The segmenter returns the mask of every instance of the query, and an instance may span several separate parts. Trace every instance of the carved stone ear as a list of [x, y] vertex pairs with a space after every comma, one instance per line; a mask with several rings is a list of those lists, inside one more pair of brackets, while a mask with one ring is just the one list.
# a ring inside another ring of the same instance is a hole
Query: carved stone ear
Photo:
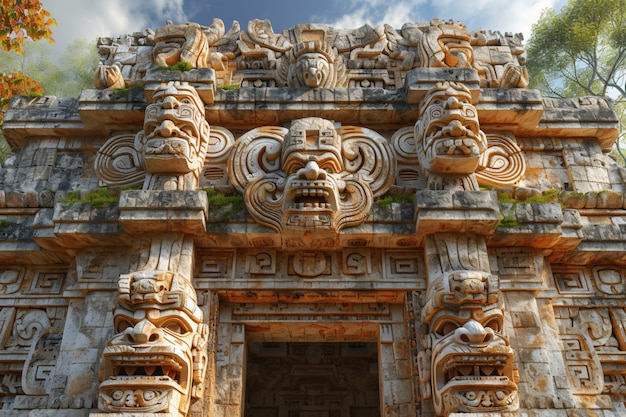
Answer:
[[135, 134], [124, 134], [110, 137], [100, 149], [99, 149], [95, 159], [95, 172], [98, 177], [105, 185], [112, 186], [129, 186], [141, 184], [145, 180], [146, 173], [141, 165], [141, 161], [137, 150], [134, 145], [136, 139]]
[[228, 161], [228, 171], [230, 180], [233, 185], [239, 192], [243, 193], [248, 183], [259, 179], [269, 174], [281, 172], [281, 163], [280, 159], [283, 139], [288, 133], [288, 129], [281, 127], [267, 126], [254, 129], [246, 133], [237, 140], [234, 145], [232, 156]]
[[372, 130], [366, 128], [353, 126], [342, 126], [337, 131], [342, 140], [342, 153], [344, 161], [344, 165], [347, 172], [356, 175], [370, 186], [373, 196], [377, 197], [384, 194], [394, 182], [396, 173], [396, 163], [391, 148], [384, 137]]
[[514, 137], [508, 133], [500, 133], [496, 134], [487, 134], [488, 149], [481, 156], [477, 170], [476, 175], [478, 181], [480, 185], [501, 186], [508, 186], [517, 184], [521, 179], [525, 173], [526, 165], [525, 158], [520, 148], [517, 144]]

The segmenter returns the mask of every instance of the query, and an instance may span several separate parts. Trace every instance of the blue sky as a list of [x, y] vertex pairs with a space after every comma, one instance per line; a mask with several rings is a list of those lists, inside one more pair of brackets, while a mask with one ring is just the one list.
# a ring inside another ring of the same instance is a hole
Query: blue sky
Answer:
[[215, 17], [223, 20], [227, 31], [231, 26], [233, 20], [237, 20], [243, 29], [247, 28], [248, 21], [254, 18], [269, 19], [276, 34], [299, 23], [324, 23], [339, 28], [356, 28], [367, 22], [373, 26], [387, 23], [399, 29], [404, 22], [424, 22], [434, 18], [459, 20], [471, 31], [482, 28], [523, 34], [525, 39], [529, 38], [532, 25], [539, 17], [544, 8], [551, 7], [558, 10], [567, 0], [403, 0], [399, 1], [379, 0], [230, 0], [41, 0], [44, 6], [58, 22], [59, 27], [54, 30], [55, 48], [62, 53], [70, 42], [77, 38], [94, 40], [99, 36], [116, 36], [163, 26], [168, 19], [175, 23], [194, 22], [208, 26]]

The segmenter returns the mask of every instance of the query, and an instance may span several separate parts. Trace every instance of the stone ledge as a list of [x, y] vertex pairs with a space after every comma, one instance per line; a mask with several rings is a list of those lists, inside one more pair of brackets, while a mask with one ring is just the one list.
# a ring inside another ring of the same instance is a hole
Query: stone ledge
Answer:
[[[560, 205], [553, 203], [501, 203], [500, 208], [503, 219], [496, 229], [494, 234], [490, 236], [488, 244], [496, 246], [523, 246], [537, 248], [552, 248], [561, 240], [563, 233], [562, 224], [564, 220]], [[502, 221], [509, 219], [509, 224]]]
[[206, 222], [208, 215], [208, 199], [205, 191], [182, 191], [178, 190], [166, 191], [136, 190], [126, 190], [121, 192], [119, 204], [119, 222], [127, 233], [162, 232], [181, 232], [195, 234], [204, 234], [206, 230]]
[[438, 83], [442, 81], [452, 81], [461, 83], [469, 89], [474, 102], [478, 101], [481, 89], [479, 85], [480, 81], [477, 70], [470, 68], [417, 68], [408, 72], [406, 78], [405, 85], [407, 89], [407, 103], [412, 104], [419, 104], [426, 94]]
[[500, 212], [497, 201], [497, 194], [493, 191], [443, 191], [421, 190], [416, 193], [415, 202], [415, 215], [416, 233], [420, 239], [429, 234], [441, 232], [475, 233], [483, 235], [493, 233], [499, 220]]
[[142, 81], [145, 85], [145, 97], [147, 102], [150, 102], [155, 89], [161, 84], [173, 81], [187, 82], [196, 89], [200, 97], [205, 104], [213, 104], [215, 99], [216, 79], [215, 69], [211, 68], [198, 68], [187, 71], [178, 71], [160, 68], [155, 68], [148, 71]]

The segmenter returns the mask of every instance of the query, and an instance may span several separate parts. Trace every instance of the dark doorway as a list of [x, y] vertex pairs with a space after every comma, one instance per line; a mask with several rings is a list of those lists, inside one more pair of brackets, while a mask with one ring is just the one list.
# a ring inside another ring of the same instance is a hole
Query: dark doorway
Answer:
[[377, 343], [274, 343], [250, 342], [248, 348], [246, 374], [245, 407], [244, 417], [379, 417], [379, 385]]

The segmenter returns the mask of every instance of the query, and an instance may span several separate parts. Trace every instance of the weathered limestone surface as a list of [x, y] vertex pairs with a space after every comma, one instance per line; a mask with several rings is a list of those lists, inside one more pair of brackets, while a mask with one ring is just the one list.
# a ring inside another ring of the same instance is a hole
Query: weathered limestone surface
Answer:
[[481, 30], [470, 33], [460, 22], [435, 21], [338, 30], [322, 24], [303, 24], [276, 34], [269, 21], [234, 22], [230, 30], [217, 18], [208, 26], [189, 22], [97, 41], [101, 62], [94, 76], [95, 86], [74, 99], [16, 98], [4, 118], [4, 133], [15, 152], [0, 171], [0, 417], [256, 417], [613, 417], [626, 415], [626, 172], [607, 155], [619, 132], [616, 116], [603, 99], [586, 97], [556, 100], [529, 89], [521, 36]]

